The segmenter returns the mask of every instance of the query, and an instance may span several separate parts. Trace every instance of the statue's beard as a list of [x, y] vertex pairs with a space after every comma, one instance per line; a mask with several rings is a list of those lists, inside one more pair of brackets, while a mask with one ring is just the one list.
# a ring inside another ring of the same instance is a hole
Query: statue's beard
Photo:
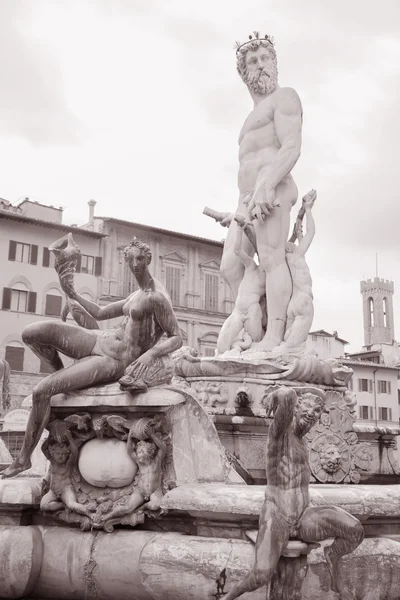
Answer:
[[270, 93], [274, 91], [277, 85], [277, 69], [274, 64], [273, 68], [269, 69], [268, 75], [266, 72], [258, 72], [253, 75], [248, 72], [245, 75], [244, 80], [250, 91], [260, 95], [264, 95]]

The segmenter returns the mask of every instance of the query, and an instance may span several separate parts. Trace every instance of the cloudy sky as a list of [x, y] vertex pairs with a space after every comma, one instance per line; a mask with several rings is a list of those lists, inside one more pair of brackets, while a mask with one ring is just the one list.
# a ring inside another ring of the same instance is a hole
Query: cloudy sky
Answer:
[[[65, 207], [64, 222], [83, 224], [87, 219], [87, 200], [97, 200], [96, 213], [216, 239], [224, 237], [224, 230], [201, 214], [205, 204], [220, 211], [236, 209], [237, 137], [242, 124], [253, 104], [235, 69], [234, 40], [243, 40], [255, 29], [274, 35], [278, 58], [280, 85], [295, 87], [302, 100], [304, 112], [303, 154], [293, 172], [301, 194], [313, 187], [319, 191], [315, 211], [317, 234], [308, 256], [313, 277], [316, 311], [314, 327], [335, 330], [351, 343], [349, 350], [356, 350], [364, 343], [359, 280], [375, 276], [377, 252], [379, 277], [394, 279], [396, 289], [400, 286], [399, 258], [400, 172], [398, 167], [400, 60], [400, 1], [338, 0], [329, 3], [318, 0], [84, 0], [0, 0], [0, 155], [1, 165], [0, 196], [16, 204], [23, 195], [44, 203]], [[400, 292], [398, 288], [395, 317], [400, 331]]]

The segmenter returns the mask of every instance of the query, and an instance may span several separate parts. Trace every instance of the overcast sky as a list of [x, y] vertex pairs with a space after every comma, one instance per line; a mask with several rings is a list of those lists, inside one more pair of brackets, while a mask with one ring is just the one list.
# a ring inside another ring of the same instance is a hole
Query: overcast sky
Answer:
[[[225, 230], [201, 214], [205, 205], [218, 210], [235, 210], [237, 201], [237, 139], [242, 124], [253, 104], [236, 71], [234, 41], [244, 41], [254, 28], [274, 36], [278, 55], [279, 85], [294, 87], [301, 97], [304, 111], [303, 150], [294, 174], [301, 196], [313, 186], [319, 192], [315, 212], [317, 235], [307, 256], [313, 277], [316, 312], [313, 328], [335, 330], [352, 344], [347, 349], [356, 351], [363, 343], [362, 307], [358, 281], [375, 275], [375, 257], [378, 252], [378, 276], [394, 280], [396, 289], [400, 285], [399, 262], [400, 171], [398, 165], [400, 130], [399, 102], [400, 60], [400, 0], [336, 0], [330, 3], [319, 0], [40, 0], [0, 0], [0, 152], [1, 166], [0, 195], [15, 204], [23, 196], [45, 203], [64, 207], [64, 223], [85, 223], [90, 198], [97, 200], [96, 215], [110, 216], [221, 240]], [[400, 328], [400, 290], [396, 290], [395, 318]]]

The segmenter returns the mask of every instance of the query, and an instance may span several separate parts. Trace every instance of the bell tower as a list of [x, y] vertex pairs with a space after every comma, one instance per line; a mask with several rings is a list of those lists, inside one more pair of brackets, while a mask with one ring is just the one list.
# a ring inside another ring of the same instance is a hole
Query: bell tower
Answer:
[[394, 285], [392, 281], [382, 279], [377, 276], [372, 280], [361, 281], [361, 292], [363, 299], [364, 339], [364, 346], [371, 346], [374, 344], [393, 344], [394, 338], [393, 303]]

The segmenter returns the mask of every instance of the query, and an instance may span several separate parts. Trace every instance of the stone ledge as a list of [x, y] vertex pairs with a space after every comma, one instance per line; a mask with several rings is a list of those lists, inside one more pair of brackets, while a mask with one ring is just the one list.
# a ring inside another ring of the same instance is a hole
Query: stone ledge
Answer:
[[[111, 384], [83, 390], [67, 394], [58, 394], [52, 397], [51, 402], [51, 407], [60, 411], [71, 412], [71, 410], [84, 411], [88, 411], [100, 409], [103, 411], [117, 411], [121, 409], [132, 412], [139, 412], [145, 410], [152, 409], [156, 411], [164, 411], [173, 406], [183, 403], [187, 395], [191, 395], [189, 390], [182, 391], [178, 390], [173, 387], [157, 387], [151, 388], [146, 392], [135, 393], [125, 392], [120, 389], [118, 383]], [[23, 408], [30, 408], [32, 405], [32, 397], [28, 396], [23, 403]]]
[[[258, 517], [264, 498], [265, 486], [256, 486], [208, 484], [200, 485], [182, 485], [168, 492], [164, 497], [162, 503], [163, 509], [185, 512], [193, 516], [218, 520], [222, 515], [224, 519], [236, 519], [240, 516], [247, 517]], [[314, 506], [332, 504], [340, 507], [363, 520], [374, 517], [400, 517], [400, 485], [389, 485], [385, 486], [371, 485], [329, 485], [310, 485], [311, 502]]]
[[42, 492], [42, 478], [22, 478], [17, 478], [0, 480], [0, 514], [4, 510], [4, 506], [18, 506], [22, 507], [35, 506], [39, 504], [39, 500]]

